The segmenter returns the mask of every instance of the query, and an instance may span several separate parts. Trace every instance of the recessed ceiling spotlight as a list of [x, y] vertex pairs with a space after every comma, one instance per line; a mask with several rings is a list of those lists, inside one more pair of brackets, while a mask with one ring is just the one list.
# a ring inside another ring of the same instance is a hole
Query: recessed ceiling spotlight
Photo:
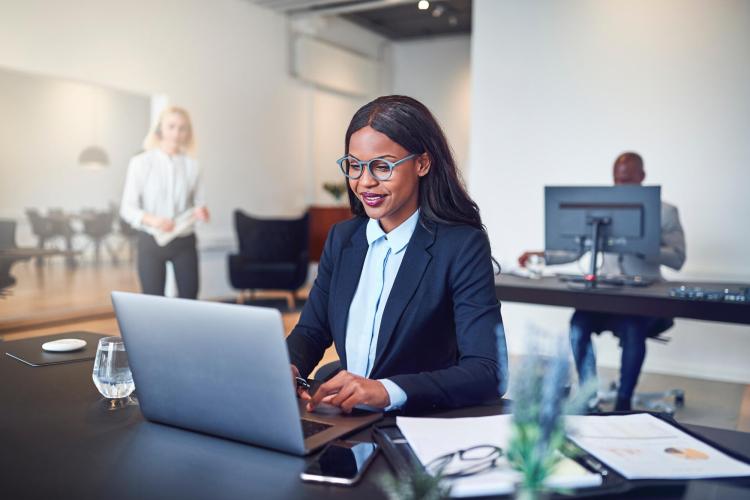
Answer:
[[445, 7], [441, 5], [437, 5], [433, 10], [432, 12], [432, 16], [436, 18], [442, 16], [445, 11]]
[[420, 0], [417, 5], [419, 10], [426, 10], [428, 9], [430, 4], [428, 0]]
[[456, 16], [451, 16], [448, 18], [448, 22], [450, 26], [455, 26], [458, 24], [458, 20]]

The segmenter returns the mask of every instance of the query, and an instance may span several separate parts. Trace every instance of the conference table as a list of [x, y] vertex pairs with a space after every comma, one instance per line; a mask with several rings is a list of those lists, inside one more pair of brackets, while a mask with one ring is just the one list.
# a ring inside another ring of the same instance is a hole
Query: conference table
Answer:
[[3, 289], [10, 287], [16, 283], [16, 279], [11, 273], [11, 268], [15, 263], [33, 258], [40, 258], [61, 255], [69, 256], [74, 255], [79, 252], [71, 252], [52, 249], [24, 248], [15, 247], [13, 248], [0, 248], [0, 296], [3, 295]]
[[[28, 366], [4, 354], [11, 342], [0, 343], [0, 498], [10, 500], [65, 498], [80, 500], [93, 499], [256, 499], [385, 499], [377, 479], [390, 470], [386, 458], [379, 454], [361, 482], [351, 488], [304, 483], [298, 478], [308, 459], [145, 421], [136, 405], [111, 411], [92, 383], [92, 361], [37, 367]], [[660, 486], [637, 487], [617, 498], [690, 498], [750, 498], [750, 479], [735, 480], [678, 482]], [[746, 456], [750, 456], [750, 434], [697, 426], [686, 427]], [[490, 405], [428, 414], [437, 417], [478, 416], [508, 412], [507, 401]], [[370, 430], [362, 430], [351, 438], [370, 441]]]
[[750, 303], [745, 303], [709, 300], [697, 300], [670, 296], [670, 290], [681, 286], [706, 290], [735, 290], [750, 286], [750, 284], [719, 282], [699, 282], [669, 281], [657, 282], [645, 287], [620, 286], [589, 289], [570, 285], [553, 276], [536, 279], [526, 278], [508, 274], [502, 274], [495, 279], [496, 296], [500, 302], [513, 302], [568, 307], [596, 312], [643, 315], [656, 317], [685, 318], [741, 324], [750, 324]]

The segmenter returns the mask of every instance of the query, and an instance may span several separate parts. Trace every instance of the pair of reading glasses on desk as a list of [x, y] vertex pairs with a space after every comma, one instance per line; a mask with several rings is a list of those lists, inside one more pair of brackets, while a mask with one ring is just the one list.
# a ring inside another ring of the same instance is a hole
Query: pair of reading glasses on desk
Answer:
[[455, 478], [466, 477], [490, 470], [498, 466], [498, 460], [504, 456], [502, 448], [492, 445], [480, 445], [459, 450], [440, 456], [428, 463], [426, 467], [428, 471], [440, 475], [444, 478]]

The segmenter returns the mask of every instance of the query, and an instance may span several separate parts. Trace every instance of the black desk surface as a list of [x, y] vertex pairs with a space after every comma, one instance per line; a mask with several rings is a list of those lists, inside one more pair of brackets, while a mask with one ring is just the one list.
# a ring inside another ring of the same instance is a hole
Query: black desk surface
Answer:
[[[7, 356], [0, 356], [0, 498], [9, 500], [58, 498], [115, 500], [120, 499], [312, 499], [343, 498], [384, 499], [375, 479], [389, 469], [387, 462], [379, 455], [361, 483], [355, 489], [302, 483], [298, 477], [305, 464], [304, 459], [235, 442], [181, 430], [144, 421], [136, 405], [109, 413], [92, 383], [92, 361], [41, 367], [29, 367]], [[692, 481], [684, 488], [656, 491], [640, 489], [630, 493], [629, 498], [709, 498], [719, 492], [715, 498], [750, 498], [750, 481], [735, 483], [711, 481]], [[750, 456], [750, 434], [692, 426], [716, 442]], [[498, 405], [438, 414], [433, 416], [467, 416], [499, 413], [504, 409]], [[352, 437], [364, 440], [369, 438], [369, 430]]]
[[496, 278], [496, 294], [501, 303], [505, 301], [568, 307], [591, 311], [666, 317], [676, 317], [744, 324], [750, 324], [750, 304], [723, 302], [702, 301], [670, 297], [669, 290], [682, 285], [714, 290], [733, 289], [749, 286], [748, 284], [707, 282], [659, 282], [647, 287], [626, 287], [587, 289], [574, 289], [555, 277], [547, 277], [539, 279], [530, 279], [504, 274]]

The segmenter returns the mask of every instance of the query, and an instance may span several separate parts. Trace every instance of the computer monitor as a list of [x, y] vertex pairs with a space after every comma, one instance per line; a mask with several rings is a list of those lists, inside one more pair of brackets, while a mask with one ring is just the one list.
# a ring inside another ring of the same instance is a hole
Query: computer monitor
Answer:
[[604, 187], [569, 187], [545, 186], [545, 247], [547, 251], [554, 250], [572, 251], [582, 253], [590, 251], [592, 256], [590, 270], [583, 278], [589, 287], [596, 287], [596, 256], [600, 252], [628, 253], [641, 255], [646, 258], [654, 258], [659, 255], [661, 235], [661, 215], [660, 186], [621, 185]]

